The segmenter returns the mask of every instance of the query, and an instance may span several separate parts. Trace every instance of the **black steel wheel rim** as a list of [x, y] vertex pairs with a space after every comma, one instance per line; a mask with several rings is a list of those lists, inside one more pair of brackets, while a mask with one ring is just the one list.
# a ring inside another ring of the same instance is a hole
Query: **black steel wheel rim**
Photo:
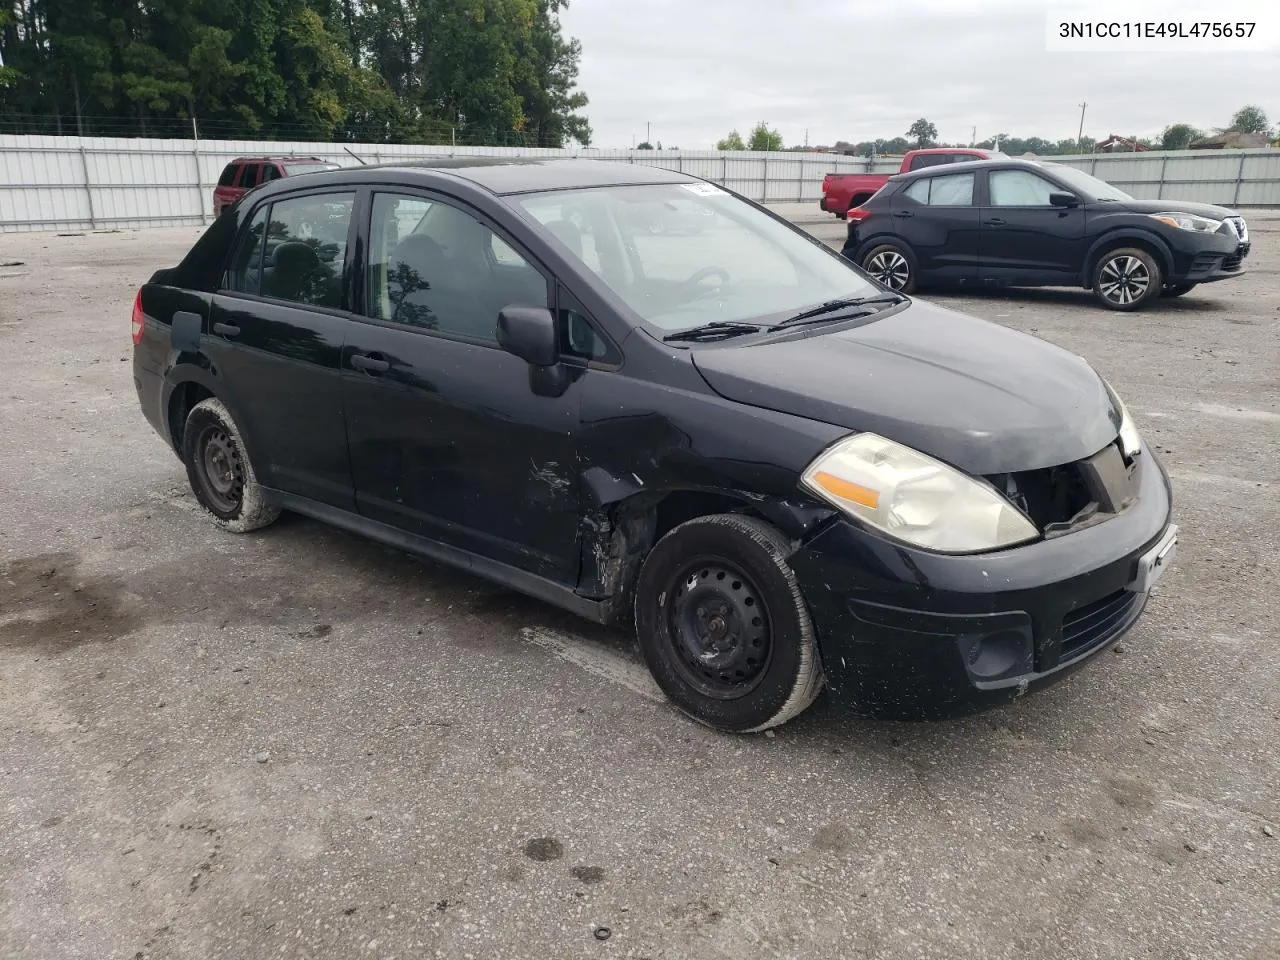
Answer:
[[757, 687], [765, 675], [773, 653], [771, 617], [759, 587], [739, 567], [721, 558], [705, 557], [680, 567], [669, 582], [665, 615], [673, 662], [682, 678], [704, 696], [730, 701], [746, 695]]
[[233, 438], [220, 425], [210, 425], [203, 430], [197, 444], [197, 472], [202, 489], [210, 504], [219, 512], [233, 515], [240, 506], [243, 498], [244, 476], [243, 464], [238, 447]]

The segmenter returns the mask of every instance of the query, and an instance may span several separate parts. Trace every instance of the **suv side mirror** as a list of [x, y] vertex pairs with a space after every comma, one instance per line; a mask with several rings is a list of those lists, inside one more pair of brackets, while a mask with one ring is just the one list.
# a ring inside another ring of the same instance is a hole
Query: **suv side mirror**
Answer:
[[1052, 192], [1049, 197], [1049, 201], [1051, 206], [1063, 208], [1073, 208], [1079, 205], [1079, 200], [1074, 194], [1065, 192]]
[[500, 347], [536, 367], [549, 367], [559, 363], [559, 348], [555, 318], [550, 310], [544, 307], [532, 307], [512, 305], [503, 309], [499, 314], [497, 325], [497, 340]]

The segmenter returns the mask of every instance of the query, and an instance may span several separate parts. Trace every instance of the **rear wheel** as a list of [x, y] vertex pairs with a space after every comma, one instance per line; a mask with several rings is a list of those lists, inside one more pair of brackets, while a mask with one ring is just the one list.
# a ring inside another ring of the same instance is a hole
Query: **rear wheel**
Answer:
[[916, 278], [912, 263], [906, 252], [894, 244], [882, 244], [873, 248], [865, 254], [862, 260], [862, 268], [881, 284], [896, 292], [911, 293], [916, 287]]
[[1161, 295], [1166, 298], [1174, 298], [1182, 296], [1196, 287], [1197, 283], [1185, 283], [1181, 284], [1167, 284], [1162, 291]]
[[1142, 248], [1117, 248], [1102, 254], [1094, 268], [1093, 289], [1096, 298], [1108, 309], [1123, 311], [1135, 310], [1159, 295], [1162, 288], [1162, 272], [1154, 257]]
[[806, 709], [817, 698], [823, 680], [812, 622], [787, 558], [790, 546], [778, 530], [761, 521], [730, 513], [689, 520], [668, 533], [655, 545], [642, 566], [636, 587], [635, 618], [641, 652], [658, 685], [679, 708], [707, 725], [730, 732], [757, 732], [785, 723]]
[[272, 523], [281, 511], [268, 503], [248, 458], [239, 429], [221, 401], [210, 398], [199, 402], [188, 415], [183, 434], [183, 458], [191, 487], [197, 499], [218, 525], [231, 532], [242, 533], [258, 529]]

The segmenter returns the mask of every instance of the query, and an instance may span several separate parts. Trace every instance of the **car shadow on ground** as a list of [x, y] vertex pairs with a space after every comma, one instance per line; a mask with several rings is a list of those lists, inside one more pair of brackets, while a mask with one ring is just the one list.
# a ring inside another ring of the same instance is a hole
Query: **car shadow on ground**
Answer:
[[1232, 311], [1232, 301], [1221, 293], [1203, 293], [1198, 289], [1178, 298], [1164, 298], [1132, 313], [1108, 310], [1097, 303], [1090, 291], [1072, 288], [1038, 287], [967, 289], [961, 288], [927, 288], [916, 295], [927, 300], [949, 301], [958, 306], [963, 303], [965, 310], [971, 310], [970, 304], [1012, 304], [1021, 306], [1081, 308], [1102, 314], [1114, 314], [1118, 316], [1156, 314], [1169, 312], [1188, 313], [1216, 312], [1225, 313]]

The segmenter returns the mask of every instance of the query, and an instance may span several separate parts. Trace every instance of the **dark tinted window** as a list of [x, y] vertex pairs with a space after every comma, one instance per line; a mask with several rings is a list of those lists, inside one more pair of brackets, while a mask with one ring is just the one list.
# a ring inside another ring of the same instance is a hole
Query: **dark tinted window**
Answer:
[[218, 186], [232, 186], [240, 167], [235, 163], [231, 163], [226, 166], [222, 172], [218, 182]]
[[914, 171], [920, 169], [945, 164], [951, 162], [951, 158], [947, 155], [921, 155], [913, 158], [909, 169]]
[[281, 177], [282, 175], [278, 166], [274, 164], [263, 164], [262, 171], [261, 182], [265, 183]]
[[423, 197], [379, 193], [374, 196], [370, 237], [368, 313], [376, 318], [496, 342], [497, 313], [510, 304], [549, 307], [546, 279], [524, 257], [479, 220], [459, 207]]
[[235, 185], [244, 188], [252, 188], [258, 184], [258, 177], [260, 168], [260, 164], [243, 164], [240, 175]]
[[974, 175], [970, 173], [933, 176], [912, 182], [902, 193], [919, 203], [935, 206], [969, 206], [973, 204], [973, 195]]
[[233, 254], [226, 282], [228, 289], [258, 295], [260, 287], [261, 265], [268, 210], [264, 205], [255, 214], [246, 233], [242, 235]]
[[354, 200], [354, 193], [333, 193], [290, 198], [274, 203], [271, 208], [261, 290], [262, 296], [306, 305], [339, 308], [343, 306], [343, 278], [348, 232]]

